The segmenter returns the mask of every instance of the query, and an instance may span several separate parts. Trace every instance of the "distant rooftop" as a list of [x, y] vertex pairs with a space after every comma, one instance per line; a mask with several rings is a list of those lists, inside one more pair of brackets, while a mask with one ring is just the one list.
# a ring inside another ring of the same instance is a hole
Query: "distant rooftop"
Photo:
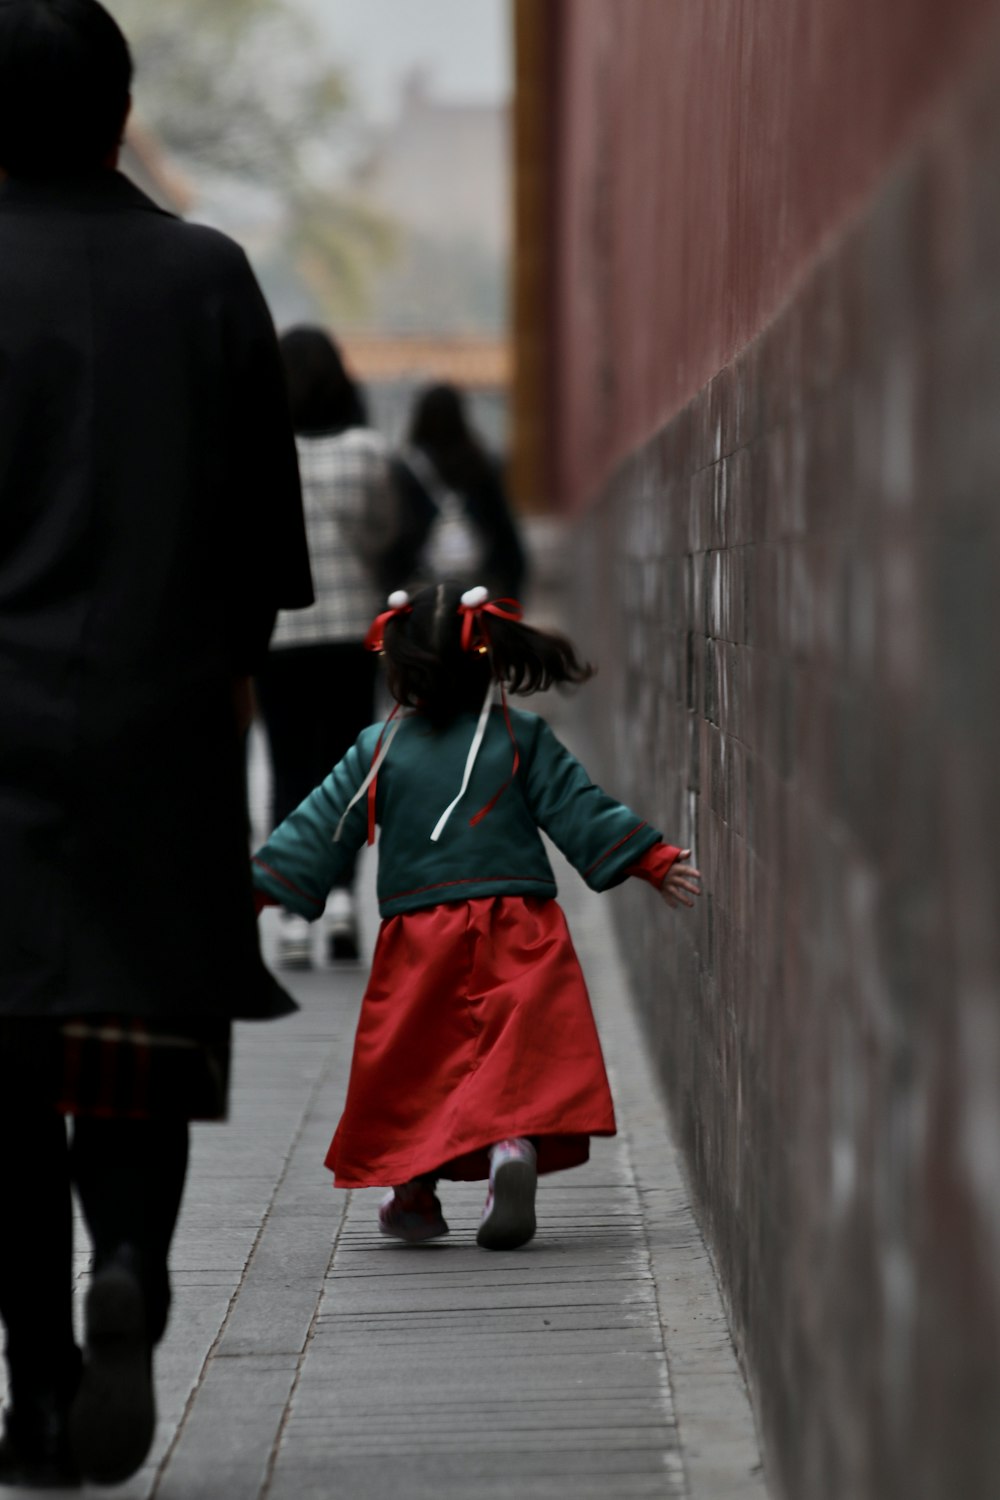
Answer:
[[405, 337], [355, 334], [338, 337], [350, 370], [366, 385], [418, 379], [423, 382], [443, 381], [468, 389], [502, 388], [509, 383], [511, 368], [511, 349], [506, 339], [485, 337], [409, 336]]

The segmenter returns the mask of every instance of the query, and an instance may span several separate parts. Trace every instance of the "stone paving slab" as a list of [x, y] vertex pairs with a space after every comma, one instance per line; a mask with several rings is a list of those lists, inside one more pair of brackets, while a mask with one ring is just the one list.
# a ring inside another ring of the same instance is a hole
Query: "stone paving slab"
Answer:
[[[303, 1012], [282, 1022], [237, 1028], [231, 1123], [194, 1128], [191, 1172], [173, 1254], [175, 1312], [156, 1362], [160, 1420], [150, 1461], [132, 1480], [110, 1492], [121, 1500], [477, 1500], [766, 1500], [752, 1418], [716, 1286], [624, 988], [607, 906], [559, 864], [562, 897], [592, 992], [612, 1075], [621, 1134], [596, 1143], [587, 1167], [540, 1182], [538, 1239], [520, 1251], [490, 1255], [473, 1243], [484, 1191], [481, 1184], [441, 1185], [451, 1236], [438, 1244], [410, 1248], [381, 1238], [374, 1219], [381, 1191], [335, 1192], [322, 1162], [343, 1098], [365, 969], [316, 970], [290, 978]], [[614, 897], [647, 901], [651, 920], [674, 920], [644, 888]], [[89, 1252], [78, 1225], [78, 1289], [84, 1286]], [[368, 938], [375, 924], [370, 867], [365, 878]], [[266, 913], [265, 948], [273, 946], [277, 917]]]

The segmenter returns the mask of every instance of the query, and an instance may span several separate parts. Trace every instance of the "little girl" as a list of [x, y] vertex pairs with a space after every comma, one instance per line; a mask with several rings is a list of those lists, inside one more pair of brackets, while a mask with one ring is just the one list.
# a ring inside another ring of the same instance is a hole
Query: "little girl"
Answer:
[[253, 861], [260, 904], [272, 901], [311, 919], [322, 915], [328, 890], [342, 882], [359, 848], [380, 824], [378, 893], [382, 922], [359, 1020], [345, 1109], [326, 1159], [338, 1187], [392, 1186], [378, 1213], [383, 1233], [414, 1243], [449, 1233], [435, 1189], [438, 1178], [490, 1181], [477, 1240], [486, 1249], [512, 1249], [535, 1233], [535, 1176], [586, 1161], [590, 1136], [615, 1134], [613, 1106], [585, 984], [556, 895], [554, 876], [538, 830], [544, 829], [592, 888], [602, 892], [633, 874], [656, 885], [670, 905], [693, 905], [700, 874], [655, 830], [596, 786], [540, 717], [508, 708], [506, 691], [529, 693], [592, 675], [566, 639], [522, 624], [513, 600], [488, 601], [485, 590], [441, 584], [415, 595], [394, 594], [368, 634], [368, 648], [384, 652], [395, 709], [387, 722], [368, 727], [323, 783], [280, 825]]

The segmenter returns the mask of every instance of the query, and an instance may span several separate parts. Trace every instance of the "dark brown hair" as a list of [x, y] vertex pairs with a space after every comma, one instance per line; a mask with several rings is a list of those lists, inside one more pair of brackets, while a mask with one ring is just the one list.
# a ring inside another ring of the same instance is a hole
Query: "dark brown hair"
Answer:
[[281, 336], [280, 345], [293, 424], [296, 432], [305, 435], [335, 434], [353, 427], [368, 425], [363, 397], [356, 383], [347, 372], [337, 345], [323, 329], [308, 324], [289, 329]]
[[469, 424], [464, 397], [456, 387], [448, 384], [437, 384], [424, 389], [417, 398], [412, 414], [408, 438], [409, 442], [428, 456], [445, 484], [459, 493], [464, 493], [492, 480], [493, 466], [489, 456], [478, 436]]
[[127, 113], [133, 66], [128, 46], [116, 22], [97, 0], [0, 0], [0, 165], [13, 176], [33, 177], [76, 172], [99, 167], [118, 142]]
[[399, 703], [415, 708], [437, 728], [445, 728], [460, 712], [480, 709], [491, 676], [505, 685], [510, 692], [526, 695], [545, 690], [554, 685], [582, 683], [593, 675], [593, 666], [580, 660], [572, 643], [560, 634], [541, 631], [520, 622], [490, 615], [483, 616], [486, 651], [463, 650], [461, 642], [462, 618], [459, 607], [464, 585], [448, 581], [416, 593], [410, 611], [396, 615], [385, 625], [384, 644], [390, 692]]

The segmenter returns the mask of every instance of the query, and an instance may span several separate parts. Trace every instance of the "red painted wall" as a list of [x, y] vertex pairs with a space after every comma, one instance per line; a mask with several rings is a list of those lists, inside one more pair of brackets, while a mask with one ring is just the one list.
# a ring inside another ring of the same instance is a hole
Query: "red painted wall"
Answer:
[[577, 505], [594, 496], [616, 462], [664, 422], [773, 317], [831, 234], [861, 205], [987, 18], [998, 10], [993, 0], [605, 0], [549, 0], [552, 144], [552, 456], [557, 504]]
[[599, 749], [594, 771], [627, 802], [693, 852], [705, 882], [697, 911], [668, 922], [628, 888], [611, 898], [652, 1055], [659, 1066], [758, 1411], [772, 1492], [794, 1500], [997, 1500], [1000, 1464], [1000, 777], [1000, 0], [549, 0], [560, 43], [549, 53], [554, 114], [550, 304], [556, 336], [550, 416], [565, 498], [593, 501], [573, 525], [573, 635], [602, 671], [583, 697]]

